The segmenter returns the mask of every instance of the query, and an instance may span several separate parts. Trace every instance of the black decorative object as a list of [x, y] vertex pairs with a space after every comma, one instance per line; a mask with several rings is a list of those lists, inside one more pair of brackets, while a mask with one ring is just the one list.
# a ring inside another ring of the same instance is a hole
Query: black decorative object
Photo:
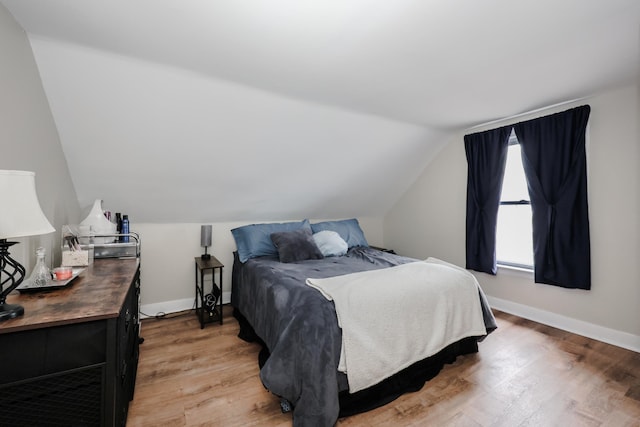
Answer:
[[45, 234], [55, 231], [43, 213], [39, 204], [35, 187], [35, 173], [23, 171], [0, 170], [0, 198], [2, 202], [0, 206], [0, 321], [6, 320], [20, 316], [24, 314], [24, 308], [16, 304], [8, 304], [6, 300], [9, 294], [21, 284], [25, 275], [25, 268], [11, 257], [8, 248], [19, 242], [6, 241], [7, 239]]
[[24, 310], [22, 306], [15, 304], [10, 304], [6, 303], [6, 298], [23, 280], [25, 273], [24, 267], [12, 258], [7, 248], [19, 242], [9, 242], [5, 239], [0, 239], [0, 281], [0, 320], [4, 320], [16, 317], [24, 314]]
[[203, 308], [208, 312], [210, 316], [216, 316], [219, 314], [217, 309], [218, 301], [221, 295], [220, 289], [214, 284], [212, 288], [212, 292], [205, 295], [203, 301]]

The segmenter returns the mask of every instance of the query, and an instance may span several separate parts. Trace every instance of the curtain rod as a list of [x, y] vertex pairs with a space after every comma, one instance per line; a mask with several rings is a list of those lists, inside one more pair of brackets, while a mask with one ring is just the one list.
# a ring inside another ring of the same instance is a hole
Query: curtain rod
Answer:
[[514, 115], [507, 117], [494, 120], [486, 122], [481, 124], [475, 125], [467, 129], [469, 131], [479, 128], [519, 118], [528, 115], [545, 111], [561, 106], [580, 101], [590, 98], [588, 97], [581, 97], [574, 99], [543, 107], [532, 110]]

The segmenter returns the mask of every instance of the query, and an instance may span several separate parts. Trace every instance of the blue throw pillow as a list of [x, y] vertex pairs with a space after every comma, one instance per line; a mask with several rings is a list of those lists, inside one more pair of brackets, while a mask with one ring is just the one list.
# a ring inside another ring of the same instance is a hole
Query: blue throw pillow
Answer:
[[297, 222], [277, 223], [251, 224], [230, 230], [235, 240], [239, 259], [243, 263], [252, 258], [263, 256], [278, 256], [278, 252], [271, 239], [271, 234], [276, 232], [291, 231], [303, 228], [310, 228], [309, 221], [305, 220]]
[[369, 246], [367, 241], [357, 219], [352, 219], [333, 221], [326, 221], [310, 225], [314, 234], [321, 231], [328, 230], [337, 232], [347, 243], [349, 248], [356, 246], [362, 246], [367, 247]]

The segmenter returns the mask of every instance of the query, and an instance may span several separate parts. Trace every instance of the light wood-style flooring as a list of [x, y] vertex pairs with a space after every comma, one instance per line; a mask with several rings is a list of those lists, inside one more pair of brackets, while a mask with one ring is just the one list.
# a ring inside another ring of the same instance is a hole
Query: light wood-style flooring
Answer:
[[[338, 420], [337, 426], [613, 426], [640, 426], [640, 354], [529, 321], [501, 312], [496, 312], [499, 328], [481, 343], [479, 353], [458, 358], [454, 364], [447, 366], [418, 392], [406, 394], [385, 406], [369, 412]], [[259, 345], [244, 342], [235, 336], [239, 329], [230, 307], [224, 306], [224, 325], [210, 324], [201, 330], [193, 312], [169, 318], [144, 320], [142, 326], [143, 343], [140, 348], [140, 358], [134, 399], [130, 406], [127, 426], [292, 426], [292, 415], [281, 413], [278, 399], [265, 390], [259, 379], [257, 360]]]

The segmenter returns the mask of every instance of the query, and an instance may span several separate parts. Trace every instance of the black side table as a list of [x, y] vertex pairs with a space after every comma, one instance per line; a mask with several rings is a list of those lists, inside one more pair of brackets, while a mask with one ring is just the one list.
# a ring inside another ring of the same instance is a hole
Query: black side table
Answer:
[[[218, 320], [221, 325], [223, 324], [222, 307], [222, 290], [223, 264], [212, 255], [211, 258], [203, 261], [200, 257], [195, 257], [195, 308], [202, 330], [206, 323], [211, 323]], [[217, 301], [212, 311], [209, 311], [205, 305], [204, 279], [206, 271], [211, 269], [212, 281], [212, 295], [218, 296]], [[219, 275], [219, 285], [215, 283], [215, 270], [218, 269]]]

